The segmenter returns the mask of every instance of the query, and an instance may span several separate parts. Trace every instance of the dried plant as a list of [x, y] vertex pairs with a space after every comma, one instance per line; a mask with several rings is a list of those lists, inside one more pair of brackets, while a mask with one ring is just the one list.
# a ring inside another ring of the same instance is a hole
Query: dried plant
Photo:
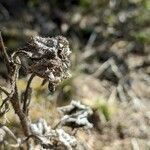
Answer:
[[69, 126], [73, 128], [82, 127], [87, 128], [85, 129], [92, 128], [93, 126], [88, 120], [88, 118], [92, 115], [93, 111], [88, 107], [82, 104], [78, 101], [72, 101], [70, 105], [59, 108], [59, 111], [64, 114], [63, 115], [62, 119], [61, 119], [59, 124], [65, 126]]
[[[70, 135], [63, 130], [62, 126], [68, 126], [72, 128], [78, 128], [80, 127], [91, 128], [92, 124], [88, 121], [88, 117], [92, 114], [92, 110], [76, 101], [72, 101], [70, 105], [58, 109], [64, 113], [60, 121], [53, 130], [44, 119], [39, 119], [39, 122], [34, 123], [30, 120], [29, 111], [29, 107], [30, 103], [32, 94], [32, 89], [30, 86], [32, 81], [35, 76], [38, 76], [44, 80], [42, 84], [49, 83], [48, 86], [50, 92], [54, 92], [57, 85], [64, 79], [69, 78], [70, 56], [71, 52], [69, 47], [69, 43], [65, 37], [59, 36], [51, 38], [43, 38], [39, 36], [32, 37], [27, 46], [15, 52], [10, 56], [7, 53], [3, 41], [1, 34], [0, 35], [0, 51], [6, 65], [8, 72], [8, 76], [10, 80], [10, 91], [3, 87], [0, 87], [0, 90], [7, 96], [2, 101], [0, 108], [0, 117], [4, 117], [9, 110], [10, 109], [9, 104], [11, 104], [15, 112], [19, 117], [22, 128], [24, 134], [24, 138], [20, 138], [16, 137], [10, 129], [4, 124], [0, 124], [0, 143], [4, 146], [16, 147], [24, 150], [26, 144], [27, 149], [66, 149], [70, 150], [75, 149], [82, 149], [78, 147], [80, 142], [77, 141], [75, 137]], [[26, 88], [21, 97], [19, 94], [17, 85], [17, 81], [19, 77], [19, 69], [23, 66], [21, 58], [26, 57], [28, 64], [25, 66], [27, 74], [30, 75]], [[15, 139], [16, 144], [10, 144], [5, 138], [8, 134], [14, 141]]]

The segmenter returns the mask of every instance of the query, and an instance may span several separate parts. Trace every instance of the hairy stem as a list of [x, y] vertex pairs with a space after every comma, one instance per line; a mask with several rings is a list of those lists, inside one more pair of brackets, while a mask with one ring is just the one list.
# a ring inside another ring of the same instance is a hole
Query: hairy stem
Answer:
[[10, 100], [12, 105], [15, 112], [18, 116], [20, 120], [23, 130], [25, 136], [28, 137], [30, 135], [29, 124], [28, 122], [30, 121], [28, 120], [26, 114], [25, 116], [25, 112], [24, 114], [21, 108], [21, 105], [18, 99], [18, 93], [15, 92], [13, 95], [13, 96]]
[[30, 90], [30, 86], [32, 81], [35, 76], [36, 75], [32, 74], [29, 79], [27, 84], [26, 89], [24, 93], [23, 104], [23, 112], [26, 114], [28, 114], [28, 110], [27, 109], [30, 103], [30, 97], [31, 93], [28, 93], [32, 90]]

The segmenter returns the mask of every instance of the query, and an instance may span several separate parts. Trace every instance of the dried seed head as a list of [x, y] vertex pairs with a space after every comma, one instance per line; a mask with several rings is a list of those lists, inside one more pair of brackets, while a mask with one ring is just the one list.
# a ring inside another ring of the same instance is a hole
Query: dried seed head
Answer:
[[28, 55], [31, 60], [31, 62], [28, 68], [28, 72], [31, 73], [32, 73], [40, 77], [49, 81], [49, 87], [50, 91], [52, 91], [56, 88], [55, 87], [60, 81], [68, 76], [68, 70], [70, 66], [70, 56], [71, 52], [69, 47], [69, 43], [65, 37], [59, 36], [52, 38], [44, 38], [37, 36], [32, 38], [25, 50], [27, 54], [28, 53], [31, 55]]
[[58, 36], [53, 38], [43, 38], [39, 36], [34, 36], [36, 37], [33, 37], [29, 43], [27, 49], [26, 47], [26, 51], [31, 52], [32, 54], [32, 58], [34, 59], [39, 58], [37, 59], [45, 57], [46, 58], [52, 58], [57, 56], [63, 59], [64, 59], [68, 56], [69, 56], [71, 52], [69, 47], [69, 43], [66, 38], [62, 36]]

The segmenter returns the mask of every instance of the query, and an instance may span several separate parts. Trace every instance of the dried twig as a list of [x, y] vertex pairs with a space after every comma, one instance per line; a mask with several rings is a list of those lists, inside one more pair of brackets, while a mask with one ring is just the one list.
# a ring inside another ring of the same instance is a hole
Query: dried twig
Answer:
[[106, 69], [108, 69], [109, 66], [111, 66], [111, 64], [113, 61], [113, 59], [111, 58], [109, 59], [100, 66], [92, 75], [92, 76], [97, 77], [101, 75]]
[[8, 69], [10, 64], [10, 59], [6, 51], [3, 40], [1, 33], [0, 31], [0, 51], [4, 59], [5, 63], [7, 66]]
[[6, 94], [8, 97], [9, 93], [10, 92], [6, 92], [8, 91], [6, 90], [2, 87], [0, 85], [0, 90]]
[[17, 138], [14, 134], [7, 126], [1, 125], [0, 124], [0, 128], [4, 130], [15, 142], [18, 142]]
[[[27, 84], [26, 89], [24, 93], [23, 100], [23, 111], [26, 115], [28, 112], [28, 110], [27, 110], [30, 103], [31, 98], [30, 94], [31, 96], [31, 90], [30, 86], [32, 81], [35, 76], [36, 75], [32, 74], [29, 79]], [[29, 92], [30, 92], [30, 93], [29, 94]]]

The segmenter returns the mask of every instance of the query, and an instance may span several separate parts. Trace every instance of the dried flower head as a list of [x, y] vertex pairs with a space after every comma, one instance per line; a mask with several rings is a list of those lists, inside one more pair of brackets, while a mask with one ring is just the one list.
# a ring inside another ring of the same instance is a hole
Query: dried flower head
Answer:
[[82, 104], [78, 101], [74, 101], [74, 99], [69, 105], [61, 107], [58, 109], [60, 112], [64, 114], [62, 118], [61, 117], [60, 125], [73, 127], [74, 128], [84, 127], [84, 128], [88, 129], [93, 127], [93, 124], [89, 122], [89, 118], [93, 113], [92, 109], [89, 107]]
[[52, 93], [54, 91], [57, 84], [63, 79], [68, 77], [69, 73], [68, 74], [68, 69], [70, 65], [70, 56], [71, 52], [69, 47], [69, 43], [67, 39], [65, 37], [59, 36], [52, 38], [44, 38], [37, 36], [32, 38], [28, 45], [25, 49], [25, 51], [28, 56], [31, 60], [31, 64], [30, 62], [28, 69], [28, 72], [36, 75], [46, 80], [47, 81], [49, 81], [49, 88]]
[[41, 118], [42, 119], [38, 120], [39, 121], [30, 125], [31, 131], [31, 133], [37, 137], [38, 139], [38, 145], [39, 143], [41, 147], [39, 148], [41, 149], [45, 148], [50, 149], [60, 149], [61, 146], [61, 149], [69, 150], [73, 150], [77, 146], [77, 142], [76, 138], [72, 136], [67, 133], [62, 129], [57, 129], [55, 130], [50, 127], [45, 120]]

